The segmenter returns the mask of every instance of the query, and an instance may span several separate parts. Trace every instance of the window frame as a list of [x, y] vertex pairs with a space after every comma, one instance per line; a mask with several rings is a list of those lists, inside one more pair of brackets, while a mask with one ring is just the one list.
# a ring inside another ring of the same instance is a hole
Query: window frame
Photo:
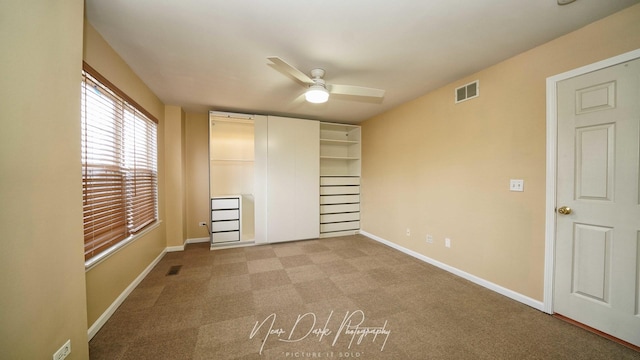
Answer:
[[[112, 123], [119, 124], [123, 128], [116, 131], [114, 143], [125, 142], [131, 143], [127, 139], [131, 133], [132, 126], [136, 129], [133, 142], [137, 145], [144, 143], [144, 151], [140, 152], [140, 146], [135, 146], [133, 152], [124, 145], [117, 145], [115, 158], [118, 163], [117, 167], [121, 177], [123, 193], [118, 195], [122, 197], [122, 206], [118, 205], [117, 209], [125, 219], [125, 231], [107, 241], [102, 242], [98, 241], [99, 246], [87, 246], [91, 231], [87, 232], [87, 226], [85, 208], [90, 191], [88, 177], [92, 166], [100, 171], [113, 166], [107, 165], [100, 166], [85, 160], [91, 157], [91, 149], [85, 144], [84, 140], [87, 136], [85, 130], [86, 103], [87, 99], [84, 94], [81, 104], [81, 121], [83, 132], [81, 139], [81, 155], [83, 194], [83, 209], [85, 269], [89, 269], [143, 235], [159, 226], [160, 222], [159, 215], [158, 161], [159, 123], [155, 117], [89, 65], [83, 61], [82, 88], [83, 94], [88, 87], [85, 78], [95, 83], [102, 91], [100, 96], [113, 102], [113, 118], [120, 118]], [[132, 192], [133, 186], [143, 182], [146, 199], [144, 209], [148, 210], [145, 214], [144, 226], [137, 224], [138, 213], [132, 204], [138, 195]], [[132, 154], [135, 154], [136, 166], [128, 167]]]

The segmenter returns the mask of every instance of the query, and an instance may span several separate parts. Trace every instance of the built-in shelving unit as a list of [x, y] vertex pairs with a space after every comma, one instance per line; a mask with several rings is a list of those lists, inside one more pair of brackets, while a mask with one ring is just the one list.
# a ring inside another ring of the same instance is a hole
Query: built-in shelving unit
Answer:
[[328, 123], [320, 123], [320, 237], [329, 237], [356, 234], [360, 227], [360, 179], [361, 157], [361, 128], [355, 125]]
[[255, 124], [251, 116], [229, 115], [210, 112], [209, 144], [211, 211], [211, 244], [216, 245], [221, 243], [238, 242], [252, 242], [254, 238], [254, 220]]
[[321, 176], [360, 176], [361, 150], [360, 142], [361, 138], [361, 131], [360, 127], [355, 125], [328, 123], [320, 123], [320, 172]]

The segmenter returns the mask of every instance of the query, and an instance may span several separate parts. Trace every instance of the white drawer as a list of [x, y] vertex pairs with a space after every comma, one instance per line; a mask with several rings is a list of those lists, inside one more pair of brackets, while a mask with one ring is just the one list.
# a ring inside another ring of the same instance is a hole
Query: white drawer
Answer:
[[239, 219], [239, 211], [240, 210], [237, 209], [233, 210], [218, 210], [212, 211], [212, 221], [225, 220], [235, 220]]
[[321, 186], [326, 185], [332, 186], [351, 185], [360, 185], [360, 178], [358, 177], [321, 177], [320, 180], [320, 184]]
[[358, 221], [359, 219], [359, 212], [355, 212], [353, 213], [347, 213], [331, 214], [321, 215], [320, 220], [321, 223], [344, 222], [347, 221]]
[[224, 232], [212, 233], [212, 242], [216, 242], [240, 241], [240, 235], [239, 231], [232, 231], [230, 232]]
[[326, 205], [321, 205], [320, 208], [320, 213], [323, 214], [337, 213], [350, 212], [355, 212], [360, 211], [360, 207], [359, 203], [354, 203], [356, 204], [348, 204]]
[[354, 221], [350, 222], [343, 222], [339, 223], [321, 224], [320, 227], [320, 232], [322, 233], [338, 231], [351, 230], [355, 230], [359, 229], [360, 225], [359, 226], [359, 221]]
[[336, 237], [343, 236], [353, 235], [358, 234], [359, 230], [360, 229], [356, 229], [354, 230], [348, 230], [344, 231], [332, 232], [321, 233], [319, 237], [322, 238]]
[[239, 208], [239, 199], [237, 198], [216, 198], [211, 200], [211, 206], [212, 210], [225, 209], [235, 209]]
[[333, 204], [357, 203], [359, 203], [359, 195], [337, 195], [335, 196], [321, 196], [320, 199], [320, 205]]
[[360, 186], [321, 186], [320, 189], [320, 195], [338, 195], [359, 194], [360, 192]]
[[226, 231], [239, 230], [239, 220], [232, 220], [230, 221], [216, 221], [212, 222], [211, 227], [211, 231], [213, 232]]

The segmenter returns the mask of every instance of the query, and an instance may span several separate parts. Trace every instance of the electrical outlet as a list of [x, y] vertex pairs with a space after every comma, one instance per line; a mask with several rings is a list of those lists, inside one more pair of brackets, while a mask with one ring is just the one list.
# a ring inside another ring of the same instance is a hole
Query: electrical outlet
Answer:
[[199, 226], [201, 227], [206, 226], [206, 222], [199, 222]]
[[524, 180], [520, 179], [511, 179], [510, 182], [510, 191], [523, 192], [524, 190]]
[[433, 236], [429, 234], [427, 234], [426, 237], [426, 242], [429, 243], [433, 243]]
[[407, 228], [406, 231], [406, 236], [410, 236], [411, 234], [411, 232], [409, 228]]
[[70, 353], [71, 352], [71, 348], [70, 339], [66, 341], [66, 342], [60, 349], [53, 354], [53, 360], [62, 360], [66, 358]]
[[445, 238], [445, 247], [450, 248], [451, 246], [451, 240], [449, 238]]

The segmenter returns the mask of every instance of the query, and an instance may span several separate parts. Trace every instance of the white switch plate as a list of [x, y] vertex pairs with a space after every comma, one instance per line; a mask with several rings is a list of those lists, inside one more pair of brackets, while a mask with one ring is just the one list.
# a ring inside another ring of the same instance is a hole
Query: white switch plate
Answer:
[[429, 234], [427, 234], [426, 237], [426, 242], [429, 243], [433, 243], [433, 236]]
[[509, 190], [511, 191], [522, 192], [524, 191], [524, 180], [520, 179], [511, 179], [510, 182], [510, 186]]
[[450, 248], [451, 246], [451, 240], [449, 238], [445, 238], [445, 247]]

